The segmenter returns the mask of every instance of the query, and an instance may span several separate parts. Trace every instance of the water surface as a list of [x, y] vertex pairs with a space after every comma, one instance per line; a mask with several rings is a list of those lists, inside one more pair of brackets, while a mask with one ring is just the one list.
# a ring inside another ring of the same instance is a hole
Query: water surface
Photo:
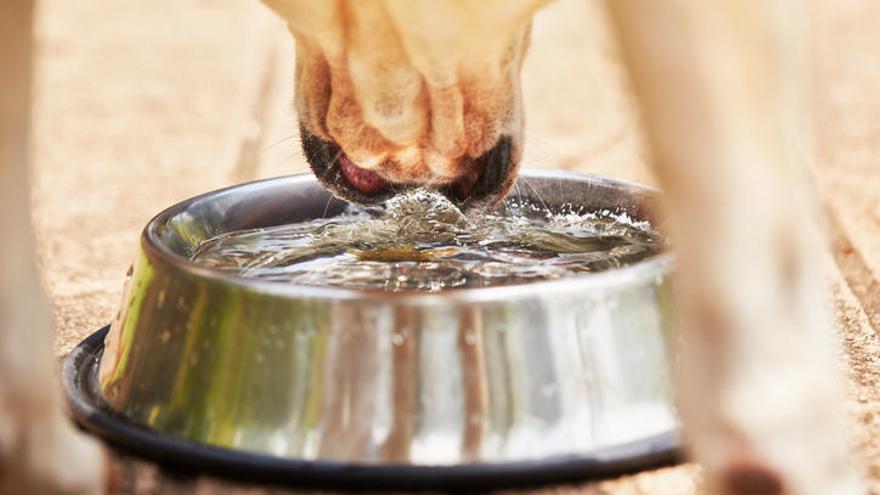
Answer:
[[245, 277], [308, 285], [374, 289], [436, 291], [452, 288], [498, 286], [564, 278], [621, 267], [655, 255], [662, 249], [661, 239], [647, 222], [633, 220], [623, 213], [609, 211], [583, 211], [567, 206], [553, 210], [539, 204], [509, 200], [493, 212], [462, 212], [440, 194], [427, 190], [416, 190], [392, 198], [382, 207], [351, 206], [339, 216], [280, 226], [229, 232], [201, 242], [191, 259], [200, 264]]

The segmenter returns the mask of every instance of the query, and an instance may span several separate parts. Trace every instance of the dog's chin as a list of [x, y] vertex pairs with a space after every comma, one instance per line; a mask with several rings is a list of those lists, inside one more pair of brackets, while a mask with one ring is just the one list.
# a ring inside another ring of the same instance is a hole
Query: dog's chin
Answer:
[[[318, 138], [303, 127], [301, 133], [303, 149], [307, 160], [315, 176], [324, 187], [339, 198], [355, 203], [366, 205], [381, 204], [395, 194], [419, 187], [420, 183], [397, 183], [387, 180], [375, 171], [363, 169], [354, 164], [335, 143]], [[491, 149], [462, 168], [470, 171], [447, 183], [431, 186], [443, 194], [462, 209], [493, 206], [503, 199], [512, 186], [517, 174], [518, 163], [514, 154], [513, 141], [509, 136], [502, 136]]]

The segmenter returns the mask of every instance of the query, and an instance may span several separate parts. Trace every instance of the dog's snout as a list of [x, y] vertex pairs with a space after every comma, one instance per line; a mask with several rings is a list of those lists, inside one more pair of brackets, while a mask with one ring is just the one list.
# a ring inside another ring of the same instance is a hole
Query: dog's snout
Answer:
[[[370, 169], [363, 168], [354, 163], [336, 143], [322, 139], [302, 126], [301, 134], [304, 153], [313, 173], [326, 188], [339, 197], [360, 204], [379, 204], [394, 194], [418, 187], [427, 186], [435, 188], [463, 208], [492, 205], [504, 197], [515, 180], [518, 167], [518, 155], [515, 140], [510, 136], [502, 136], [494, 146], [477, 158], [461, 157], [454, 168], [459, 172], [451, 176], [441, 176], [431, 175], [430, 170], [425, 164], [417, 165], [423, 172], [405, 180], [400, 180], [401, 175], [394, 172], [402, 167], [391, 158]], [[414, 168], [411, 162], [408, 168]]]
[[[303, 132], [305, 154], [319, 180], [336, 195], [360, 203], [377, 203], [402, 190], [427, 185], [444, 192], [461, 205], [469, 207], [494, 203], [508, 191], [515, 175], [524, 125], [519, 76], [529, 37], [531, 9], [501, 21], [493, 15], [463, 23], [460, 15], [482, 10], [452, 3], [394, 2], [385, 5], [355, 2], [322, 2], [314, 10], [286, 8], [286, 2], [272, 2], [287, 19], [296, 43], [295, 105]], [[444, 11], [446, 22], [418, 14]]]

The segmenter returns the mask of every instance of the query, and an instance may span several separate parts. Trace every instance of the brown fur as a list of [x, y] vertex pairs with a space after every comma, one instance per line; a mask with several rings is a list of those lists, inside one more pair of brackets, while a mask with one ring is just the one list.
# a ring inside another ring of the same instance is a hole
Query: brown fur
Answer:
[[397, 183], [444, 183], [467, 174], [475, 159], [491, 149], [502, 135], [512, 136], [517, 157], [522, 133], [522, 114], [519, 81], [519, 72], [526, 46], [531, 16], [544, 0], [465, 0], [442, 2], [427, 0], [353, 0], [318, 2], [303, 0], [267, 0], [267, 4], [286, 19], [297, 44], [296, 106], [304, 128], [321, 139], [336, 142], [354, 163]]

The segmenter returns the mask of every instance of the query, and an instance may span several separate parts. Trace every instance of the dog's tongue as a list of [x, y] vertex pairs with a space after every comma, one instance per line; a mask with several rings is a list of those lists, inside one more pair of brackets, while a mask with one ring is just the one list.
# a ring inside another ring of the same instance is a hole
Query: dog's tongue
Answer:
[[374, 172], [357, 167], [343, 152], [339, 158], [339, 163], [342, 174], [350, 185], [355, 189], [364, 194], [371, 195], [379, 192], [386, 188], [389, 183]]

